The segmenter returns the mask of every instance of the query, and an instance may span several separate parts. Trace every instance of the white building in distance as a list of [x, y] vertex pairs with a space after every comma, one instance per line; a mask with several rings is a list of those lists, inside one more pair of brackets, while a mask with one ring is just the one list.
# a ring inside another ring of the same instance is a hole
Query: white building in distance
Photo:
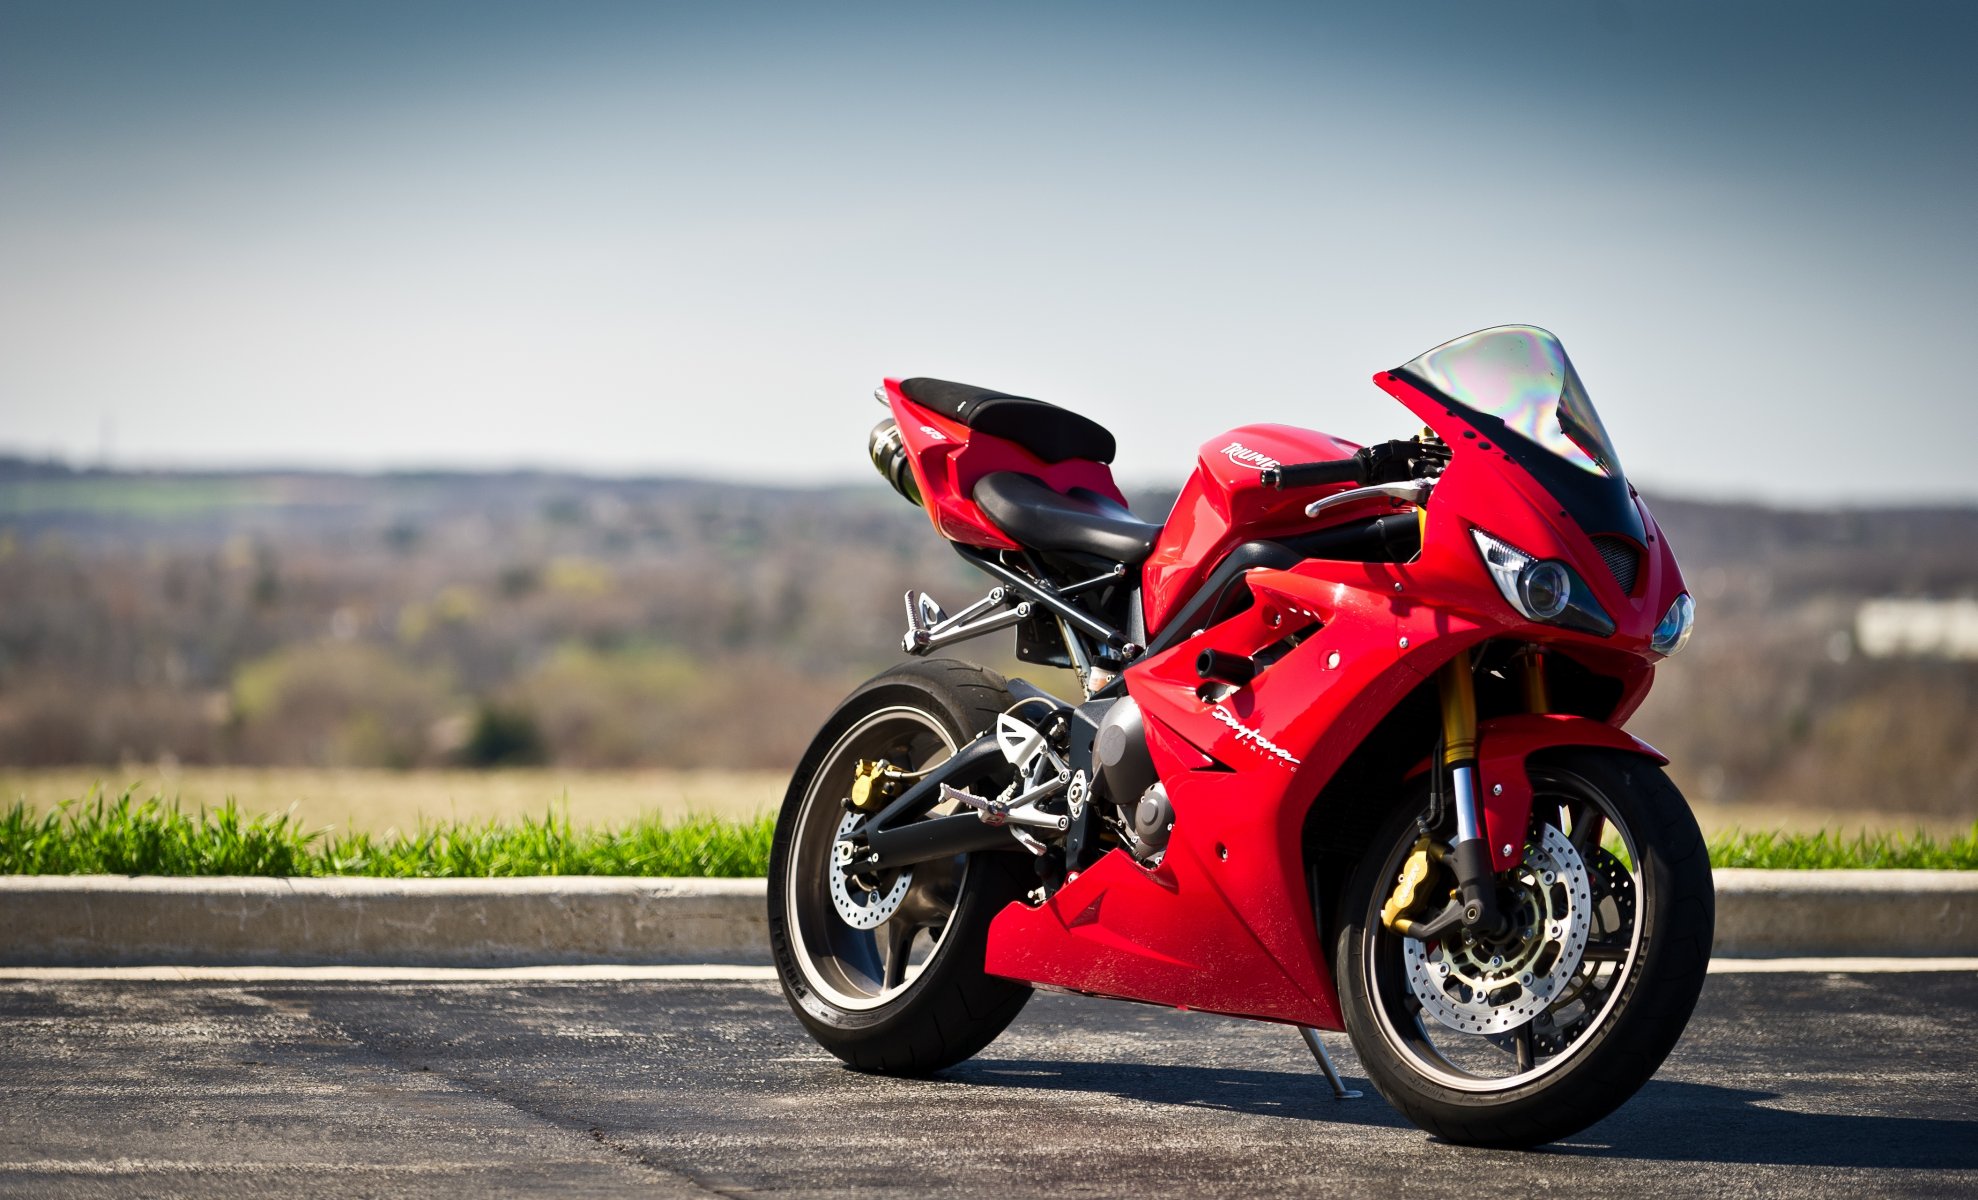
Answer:
[[1957, 660], [1978, 660], [1978, 599], [1962, 598], [1950, 600], [1878, 599], [1864, 602], [1857, 613], [1855, 635], [1857, 647], [1869, 657], [1936, 657]]

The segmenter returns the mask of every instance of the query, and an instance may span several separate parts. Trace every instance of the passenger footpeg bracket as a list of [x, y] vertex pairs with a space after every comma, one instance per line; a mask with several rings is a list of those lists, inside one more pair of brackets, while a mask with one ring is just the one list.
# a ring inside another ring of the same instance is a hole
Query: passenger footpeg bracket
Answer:
[[987, 799], [945, 784], [940, 785], [942, 801], [952, 801], [974, 810], [983, 823], [994, 826], [1012, 825], [1034, 827], [1060, 833], [1068, 829], [1070, 821], [1068, 815], [1045, 812], [1037, 807], [1037, 803], [1062, 788], [1067, 780], [1055, 778], [1010, 800]]
[[907, 628], [902, 640], [903, 649], [908, 654], [922, 656], [957, 642], [1013, 626], [1031, 615], [1032, 605], [1026, 600], [1006, 608], [1012, 597], [1008, 589], [997, 586], [979, 600], [951, 617], [930, 595], [922, 591], [911, 591], [905, 594]]

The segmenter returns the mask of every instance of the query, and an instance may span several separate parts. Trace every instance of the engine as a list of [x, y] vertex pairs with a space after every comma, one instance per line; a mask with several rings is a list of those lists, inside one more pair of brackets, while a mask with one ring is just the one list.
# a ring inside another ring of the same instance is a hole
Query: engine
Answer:
[[1100, 721], [1093, 749], [1099, 785], [1118, 811], [1117, 829], [1128, 852], [1139, 861], [1151, 865], [1159, 862], [1166, 848], [1174, 820], [1172, 807], [1164, 787], [1160, 782], [1147, 747], [1140, 707], [1130, 696], [1117, 701]]

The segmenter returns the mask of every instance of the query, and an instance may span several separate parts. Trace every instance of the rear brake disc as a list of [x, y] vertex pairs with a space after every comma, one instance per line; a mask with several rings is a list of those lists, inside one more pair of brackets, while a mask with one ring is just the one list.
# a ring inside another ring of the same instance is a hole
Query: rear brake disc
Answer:
[[828, 870], [829, 886], [834, 906], [841, 919], [854, 929], [870, 930], [883, 923], [897, 911], [912, 883], [912, 867], [901, 869], [888, 886], [875, 887], [869, 890], [853, 880], [844, 869], [854, 852], [849, 836], [866, 818], [864, 814], [853, 810], [847, 813], [839, 825], [833, 847], [833, 860]]

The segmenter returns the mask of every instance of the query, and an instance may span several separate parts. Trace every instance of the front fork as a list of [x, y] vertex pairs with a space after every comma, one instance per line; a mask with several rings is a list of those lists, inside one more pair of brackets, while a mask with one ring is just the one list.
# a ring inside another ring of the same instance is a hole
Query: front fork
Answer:
[[[1427, 829], [1405, 868], [1399, 885], [1383, 913], [1383, 921], [1399, 932], [1418, 938], [1431, 938], [1458, 924], [1484, 936], [1502, 936], [1510, 924], [1499, 908], [1486, 825], [1477, 786], [1477, 723], [1474, 675], [1470, 653], [1466, 649], [1444, 665], [1438, 676], [1443, 753], [1434, 768], [1447, 778], [1456, 824], [1455, 840], [1447, 849], [1433, 845]], [[1431, 858], [1447, 865], [1458, 880], [1455, 894], [1444, 911], [1423, 921], [1405, 915], [1415, 904], [1415, 889], [1428, 878]], [[1542, 652], [1533, 647], [1517, 659], [1524, 702], [1530, 713], [1545, 713], [1549, 707]]]
[[1458, 880], [1457, 899], [1461, 905], [1461, 924], [1488, 935], [1501, 934], [1509, 924], [1498, 908], [1492, 861], [1477, 789], [1476, 702], [1470, 655], [1466, 649], [1443, 666], [1438, 677], [1443, 749], [1440, 769], [1448, 773], [1457, 831], [1446, 858]]

